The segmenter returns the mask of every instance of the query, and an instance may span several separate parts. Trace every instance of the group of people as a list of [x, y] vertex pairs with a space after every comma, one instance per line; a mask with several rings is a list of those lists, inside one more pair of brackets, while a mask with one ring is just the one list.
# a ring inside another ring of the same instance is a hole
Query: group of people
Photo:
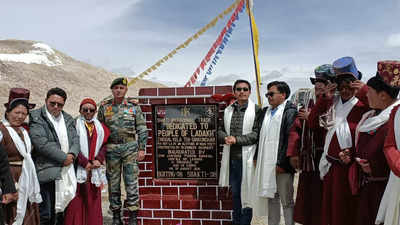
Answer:
[[[285, 225], [294, 225], [295, 222], [306, 225], [349, 225], [400, 224], [400, 109], [400, 100], [398, 96], [400, 88], [400, 61], [382, 61], [378, 62], [376, 75], [369, 79], [366, 84], [361, 81], [362, 73], [358, 71], [353, 57], [342, 57], [329, 64], [318, 66], [310, 80], [315, 88], [309, 89], [299, 89], [289, 101], [290, 87], [283, 81], [274, 81], [268, 84], [266, 96], [270, 105], [262, 109], [250, 100], [251, 86], [247, 80], [237, 80], [233, 86], [233, 103], [229, 104], [224, 112], [224, 118], [218, 133], [218, 141], [224, 145], [219, 181], [219, 186], [231, 186], [233, 205], [233, 225], [250, 225], [253, 216], [267, 216], [268, 225], [279, 225], [282, 206]], [[294, 174], [299, 171], [299, 177], [296, 201], [294, 201]]]
[[[218, 141], [224, 145], [220, 168], [219, 185], [232, 187], [233, 225], [250, 225], [253, 215], [262, 216], [268, 215], [268, 225], [280, 225], [281, 207], [286, 225], [297, 223], [308, 225], [347, 225], [400, 224], [400, 100], [398, 96], [400, 88], [400, 61], [378, 61], [377, 72], [366, 84], [361, 82], [362, 74], [357, 69], [353, 57], [343, 57], [330, 64], [319, 65], [310, 80], [314, 88], [296, 92], [289, 101], [290, 89], [286, 82], [274, 81], [268, 84], [266, 96], [270, 105], [262, 109], [250, 100], [251, 86], [247, 80], [237, 80], [233, 86], [233, 94], [224, 99], [228, 102], [218, 134]], [[63, 110], [67, 97], [66, 92], [58, 87], [50, 89], [41, 108], [34, 110], [35, 105], [29, 102], [29, 90], [22, 88], [11, 88], [6, 106], [6, 111], [0, 123], [0, 193], [1, 197], [0, 224], [27, 225], [43, 224], [90, 225], [102, 224], [101, 190], [104, 185], [108, 185], [110, 208], [113, 214], [113, 225], [123, 225], [121, 214], [121, 174], [124, 180], [127, 197], [124, 205], [129, 211], [128, 225], [136, 225], [139, 206], [138, 181], [138, 162], [144, 159], [148, 135], [144, 116], [136, 100], [125, 97], [127, 92], [127, 78], [116, 78], [110, 86], [113, 97], [100, 103], [99, 108], [92, 98], [84, 98], [79, 106], [79, 116], [75, 119]], [[296, 202], [294, 200], [294, 173], [300, 171]], [[29, 114], [29, 123], [25, 122]]]
[[[138, 183], [138, 162], [144, 159], [147, 137], [147, 129], [143, 113], [135, 100], [125, 97], [127, 90], [127, 78], [116, 78], [110, 86], [113, 95], [111, 99], [101, 102], [98, 110], [95, 100], [88, 98], [83, 99], [79, 106], [79, 116], [75, 119], [63, 110], [67, 97], [66, 91], [57, 87], [48, 90], [44, 104], [41, 108], [33, 110], [36, 105], [29, 102], [29, 90], [22, 88], [11, 88], [9, 94], [9, 100], [5, 105], [6, 111], [0, 123], [0, 187], [1, 193], [0, 224], [17, 225], [48, 225], [103, 225], [101, 190], [108, 183], [110, 209], [113, 213], [113, 225], [122, 225], [121, 208], [121, 174], [123, 175], [127, 197], [125, 201], [125, 206], [129, 212], [128, 225], [137, 225], [137, 212], [139, 208]], [[29, 123], [25, 122], [29, 114]]]

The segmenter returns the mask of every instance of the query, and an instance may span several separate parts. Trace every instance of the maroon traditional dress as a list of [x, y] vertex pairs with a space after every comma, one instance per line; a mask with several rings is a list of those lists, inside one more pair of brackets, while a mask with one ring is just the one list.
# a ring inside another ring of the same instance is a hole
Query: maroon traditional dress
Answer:
[[355, 157], [368, 160], [371, 168], [371, 174], [367, 174], [363, 172], [357, 162], [353, 162], [358, 164], [359, 179], [358, 181], [360, 186], [359, 190], [358, 207], [355, 225], [375, 225], [375, 221], [378, 211], [380, 202], [384, 192], [389, 176], [390, 169], [387, 164], [383, 151], [385, 137], [387, 133], [387, 123], [370, 132], [360, 132]]
[[[86, 182], [81, 184], [77, 183], [77, 192], [75, 197], [70, 203], [66, 211], [64, 225], [102, 225], [103, 223], [101, 200], [101, 187], [97, 187], [89, 181], [91, 177], [89, 172]], [[109, 131], [107, 127], [102, 124], [104, 131], [104, 138], [103, 145], [96, 156], [94, 155], [96, 146], [97, 137], [97, 133], [95, 127], [93, 127], [90, 132], [87, 128], [87, 133], [89, 148], [89, 158], [87, 158], [80, 152], [77, 158], [77, 163], [84, 168], [86, 167], [88, 163], [94, 160], [97, 160], [104, 164], [105, 158], [106, 148], [104, 144], [107, 140], [109, 135]]]
[[[357, 206], [357, 197], [353, 196], [350, 189], [348, 178], [349, 165], [343, 164], [340, 160], [339, 154], [342, 150], [339, 144], [336, 132], [333, 136], [329, 146], [327, 160], [332, 164], [328, 172], [323, 179], [323, 189], [322, 212], [322, 216], [321, 225], [354, 225]], [[349, 126], [353, 144], [349, 151], [353, 154], [355, 150], [354, 145], [355, 129], [363, 114], [369, 110], [369, 105], [364, 103], [367, 102], [365, 97], [367, 90], [366, 85], [359, 93], [357, 97], [359, 100], [354, 106], [346, 117]], [[316, 106], [312, 110], [309, 116], [309, 121], [319, 121], [319, 116], [324, 114], [333, 104], [333, 100], [323, 96], [318, 99]]]
[[399, 110], [400, 106], [396, 106], [392, 111], [387, 125], [388, 131], [385, 141], [384, 148], [384, 153], [387, 160], [389, 166], [393, 173], [399, 177], [400, 177], [400, 152], [397, 148], [395, 137], [394, 128], [394, 120], [397, 110]]
[[[301, 173], [300, 171], [294, 214], [294, 221], [301, 224], [308, 225], [321, 225], [322, 186], [322, 182], [319, 173], [318, 164], [323, 151], [325, 130], [318, 125], [314, 125], [308, 121], [306, 123], [297, 117], [290, 131], [289, 136], [287, 155], [288, 157], [299, 156]], [[310, 102], [309, 110], [314, 105]]]
[[[22, 172], [22, 165], [23, 157], [18, 151], [6, 127], [0, 122], [0, 130], [3, 136], [1, 143], [6, 151], [8, 155], [11, 173], [14, 179], [14, 182], [18, 181], [20, 176]], [[35, 203], [30, 203], [28, 199], [23, 225], [40, 225], [40, 217], [38, 205]], [[16, 212], [17, 208], [17, 202], [12, 202], [3, 206], [3, 213], [5, 220], [5, 224], [12, 224], [17, 214]], [[19, 129], [15, 129], [18, 135], [23, 139], [23, 135]]]

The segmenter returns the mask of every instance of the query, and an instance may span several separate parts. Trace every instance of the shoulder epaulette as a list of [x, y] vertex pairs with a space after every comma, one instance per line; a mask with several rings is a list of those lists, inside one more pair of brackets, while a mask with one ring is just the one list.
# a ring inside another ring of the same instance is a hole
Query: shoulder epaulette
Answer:
[[107, 99], [103, 99], [100, 103], [100, 105], [104, 105], [103, 106], [107, 104], [111, 104], [113, 99], [111, 98], [105, 98]]
[[139, 101], [137, 98], [131, 97], [127, 97], [127, 101], [135, 105], [138, 105]]

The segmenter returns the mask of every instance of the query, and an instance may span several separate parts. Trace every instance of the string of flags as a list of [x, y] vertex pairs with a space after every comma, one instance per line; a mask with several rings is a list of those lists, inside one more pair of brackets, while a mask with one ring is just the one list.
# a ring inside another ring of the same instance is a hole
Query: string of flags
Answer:
[[[228, 42], [231, 35], [232, 35], [233, 29], [236, 26], [234, 22], [238, 20], [239, 20], [239, 16], [237, 14], [235, 20], [231, 25], [231, 27], [229, 27], [223, 38], [222, 42], [219, 46], [218, 49], [215, 54], [213, 59], [211, 60], [211, 64], [210, 64], [204, 77], [201, 83], [201, 86], [206, 86], [207, 84], [208, 78], [212, 73], [212, 71], [215, 67], [220, 57], [218, 56], [221, 55], [222, 55], [223, 51], [227, 45]], [[241, 13], [242, 13], [245, 7], [244, 3], [242, 7], [239, 11]]]
[[[221, 45], [225, 46], [226, 45], [222, 42], [226, 39], [225, 44], [228, 40], [225, 36], [228, 32], [230, 30], [229, 36], [232, 32], [232, 30], [235, 25], [231, 25], [238, 19], [239, 19], [238, 14], [243, 11], [244, 4], [244, 0], [240, 0], [234, 12], [231, 17], [228, 21], [227, 24], [220, 33], [216, 40], [209, 50], [207, 54], [190, 78], [188, 82], [185, 85], [185, 87], [189, 87], [195, 84], [200, 73], [204, 68], [210, 60], [216, 51], [216, 50], [220, 50]], [[223, 52], [221, 51], [218, 53], [220, 54]], [[212, 73], [211, 72], [212, 68], [210, 71], [210, 75]], [[214, 60], [215, 59], [215, 55], [213, 59]]]
[[210, 22], [193, 35], [186, 40], [183, 44], [181, 44], [159, 60], [158, 61], [136, 77], [135, 77], [128, 82], [128, 86], [129, 86], [137, 82], [137, 80], [141, 79], [157, 69], [164, 63], [168, 60], [170, 59], [180, 50], [187, 47], [192, 41], [198, 39], [199, 35], [200, 36], [206, 31], [211, 28], [215, 26], [218, 21], [223, 18], [235, 9], [235, 7], [239, 4], [243, 5], [243, 0], [236, 0], [234, 3], [217, 16]]

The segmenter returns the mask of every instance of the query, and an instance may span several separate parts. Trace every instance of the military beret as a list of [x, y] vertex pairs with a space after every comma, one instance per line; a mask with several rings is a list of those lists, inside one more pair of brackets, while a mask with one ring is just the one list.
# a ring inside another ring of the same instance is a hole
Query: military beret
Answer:
[[127, 83], [127, 78], [121, 77], [114, 79], [111, 84], [110, 89], [111, 89], [116, 85], [122, 85], [127, 86], [128, 82]]

